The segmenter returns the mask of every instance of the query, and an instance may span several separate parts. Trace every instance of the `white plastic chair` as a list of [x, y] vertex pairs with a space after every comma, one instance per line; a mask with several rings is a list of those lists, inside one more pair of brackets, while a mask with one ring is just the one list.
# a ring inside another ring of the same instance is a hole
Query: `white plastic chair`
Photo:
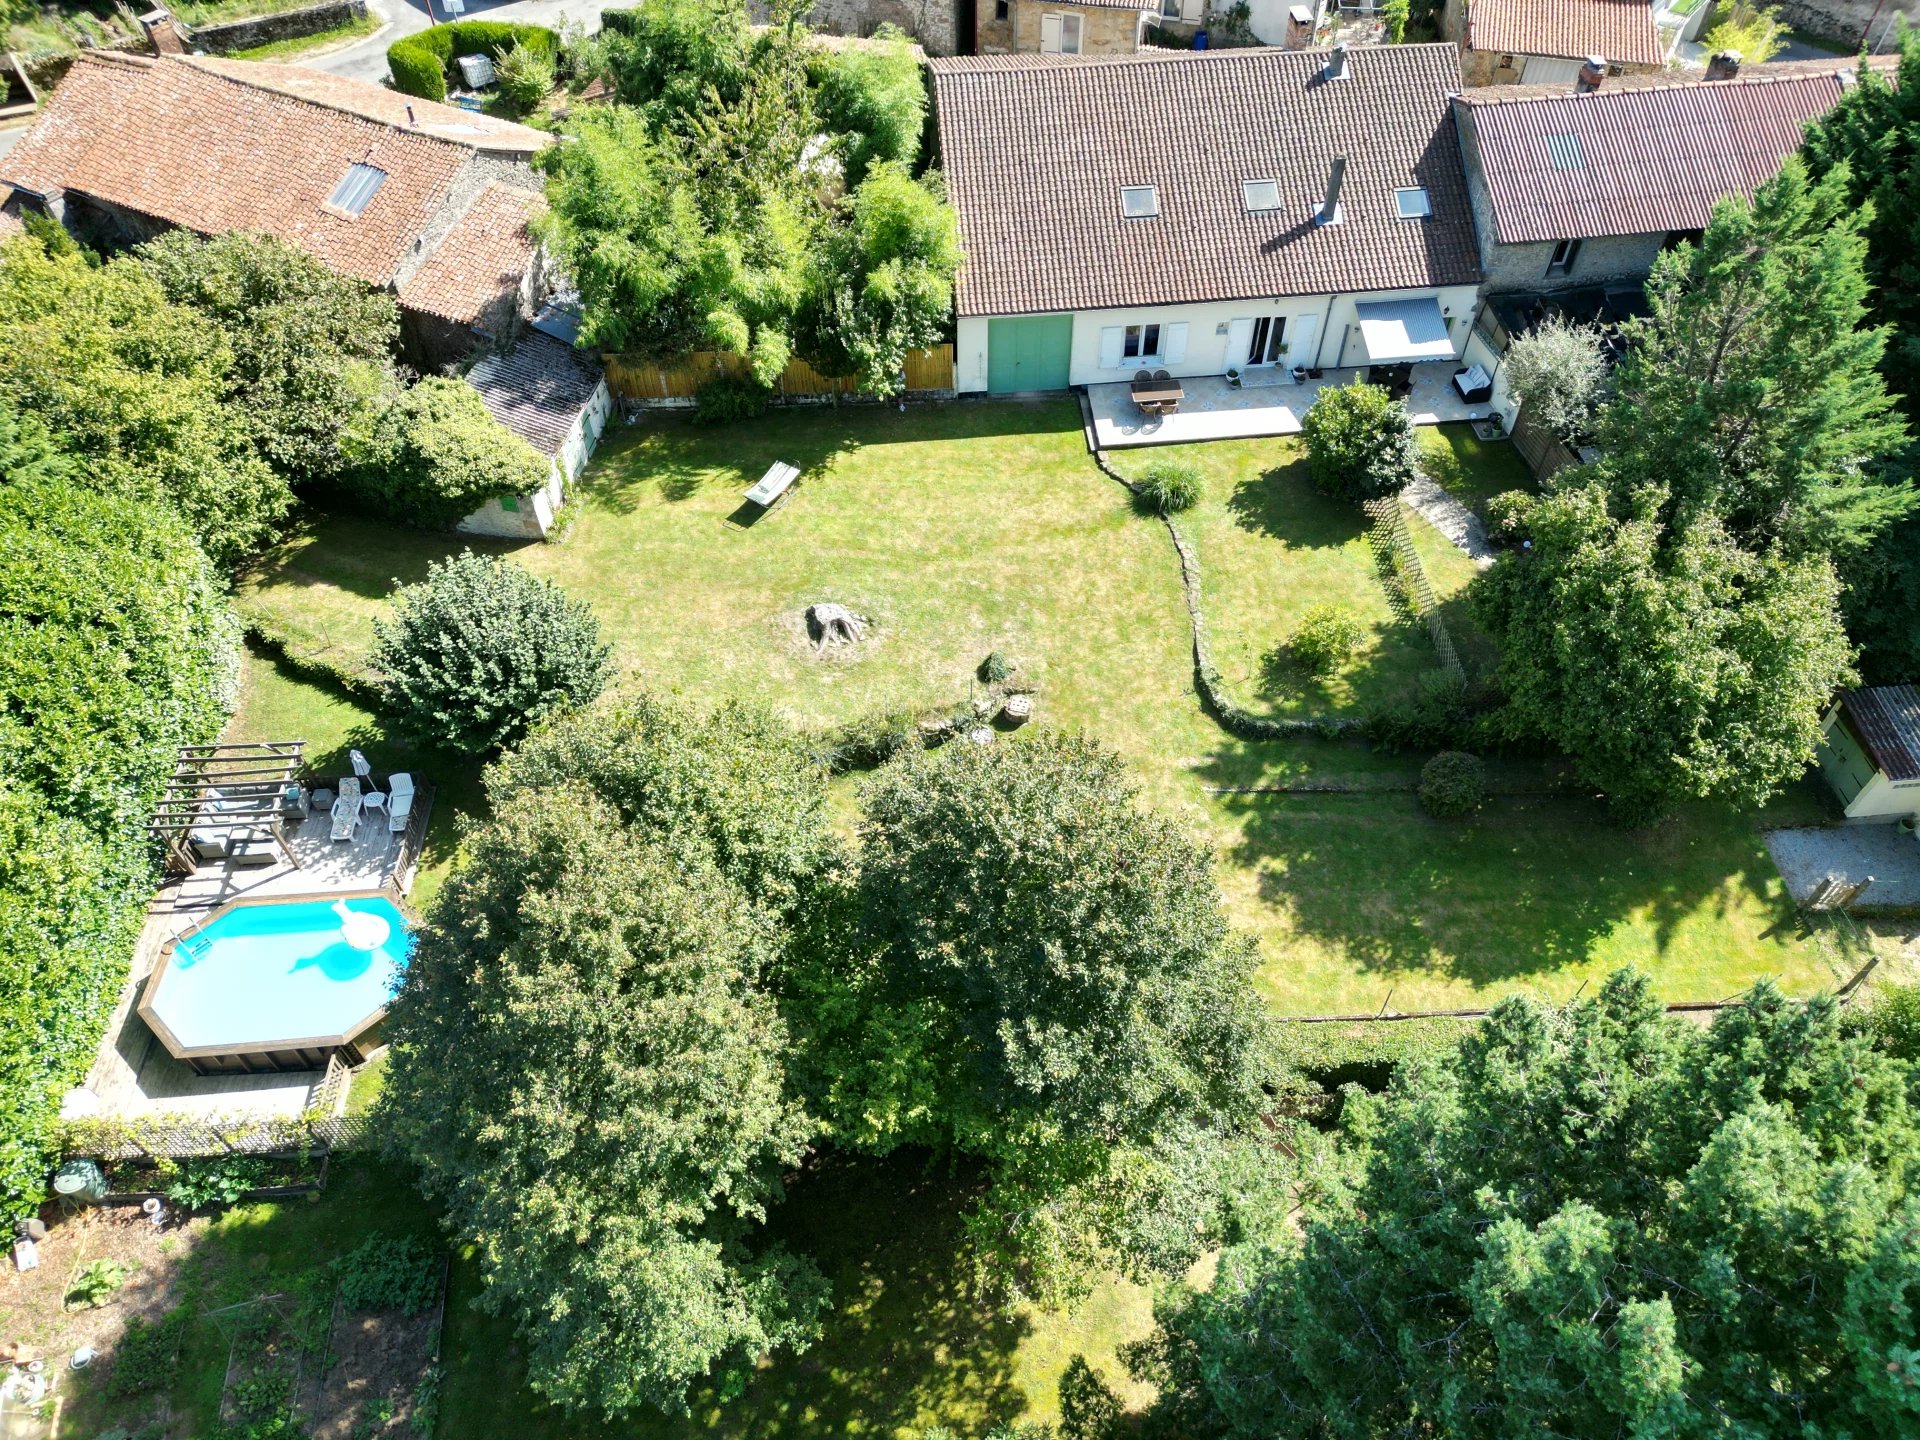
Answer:
[[406, 772], [397, 772], [391, 778], [388, 805], [388, 824], [390, 833], [398, 833], [407, 829], [415, 794], [415, 786], [410, 774]]

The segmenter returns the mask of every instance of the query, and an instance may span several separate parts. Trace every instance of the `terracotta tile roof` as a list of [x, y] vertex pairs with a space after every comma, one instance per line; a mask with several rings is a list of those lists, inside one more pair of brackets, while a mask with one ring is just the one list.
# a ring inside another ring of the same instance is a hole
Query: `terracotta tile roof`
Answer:
[[1900, 685], [1853, 689], [1841, 692], [1842, 706], [1877, 769], [1894, 781], [1920, 780], [1920, 686]]
[[1503, 244], [1703, 229], [1717, 200], [1732, 193], [1750, 197], [1801, 144], [1805, 122], [1826, 112], [1844, 92], [1839, 72], [1851, 66], [1829, 60], [1814, 71], [1785, 75], [1749, 72], [1735, 79], [1607, 88], [1594, 93], [1507, 98], [1484, 90], [1468, 92], [1456, 101], [1491, 202], [1496, 239]]
[[381, 86], [301, 66], [244, 61], [208, 56], [181, 57], [184, 63], [243, 83], [399, 128], [410, 129], [486, 153], [530, 155], [552, 143], [552, 135], [513, 122], [409, 96]]
[[[1020, 55], [932, 61], [942, 159], [967, 255], [958, 283], [958, 313], [978, 316], [1475, 283], [1479, 278], [1474, 234], [1447, 97], [1460, 86], [1456, 49], [1447, 43], [1355, 49], [1345, 79], [1325, 79], [1326, 53], [1272, 49], [1152, 53], [1096, 60]], [[1339, 225], [1312, 224], [1335, 155], [1348, 157]], [[1120, 188], [1151, 185], [1158, 191], [1158, 218], [1123, 219]], [[1280, 209], [1250, 215], [1243, 200], [1243, 180], [1275, 180]], [[1433, 214], [1426, 220], [1397, 219], [1395, 188], [1426, 188]]]
[[19, 192], [8, 190], [5, 200], [0, 203], [0, 241], [25, 232], [21, 216], [21, 201]]
[[401, 305], [470, 326], [482, 320], [500, 299], [517, 291], [537, 248], [527, 223], [545, 204], [538, 193], [493, 181], [482, 190], [398, 293]]
[[[1808, 60], [1771, 62], [1744, 66], [1738, 77], [1746, 80], [1799, 78], [1832, 75], [1840, 71], [1857, 69], [1856, 58], [1831, 56]], [[1701, 69], [1665, 69], [1607, 77], [1602, 88], [1606, 94], [1624, 90], [1686, 88], [1707, 83]], [[1566, 83], [1543, 85], [1500, 85], [1463, 89], [1461, 99], [1476, 108], [1489, 105], [1567, 96], [1570, 92]], [[1891, 79], [1897, 76], [1900, 60], [1898, 55], [1868, 57], [1868, 66]]]
[[85, 54], [75, 62], [34, 124], [0, 163], [0, 175], [13, 186], [44, 198], [62, 189], [74, 164], [99, 139], [98, 116], [113, 115], [146, 80], [154, 61], [99, 52]]
[[1616, 64], [1663, 65], [1664, 51], [1648, 0], [1469, 0], [1466, 45], [1472, 50], [1582, 59], [1596, 55]]
[[[206, 234], [242, 229], [266, 231], [295, 244], [335, 270], [380, 286], [394, 281], [462, 168], [481, 150], [518, 157], [534, 142], [548, 143], [539, 132], [394, 94], [372, 85], [295, 67], [196, 57], [145, 60], [86, 54], [72, 68], [27, 136], [0, 163], [0, 180], [42, 195], [64, 189]], [[329, 196], [357, 162], [374, 166], [386, 175], [358, 217], [328, 207]], [[419, 125], [406, 127], [404, 109], [413, 103]]]
[[581, 410], [590, 402], [602, 378], [597, 366], [566, 343], [535, 329], [528, 329], [508, 352], [487, 354], [470, 368], [467, 377], [495, 418], [545, 456], [556, 456], [564, 445]]

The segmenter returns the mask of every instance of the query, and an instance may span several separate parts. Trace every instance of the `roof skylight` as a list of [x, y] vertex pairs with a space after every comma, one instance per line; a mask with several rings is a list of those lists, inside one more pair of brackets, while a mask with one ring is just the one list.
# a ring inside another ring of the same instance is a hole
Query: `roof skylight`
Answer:
[[356, 218], [361, 215], [370, 201], [387, 179], [387, 172], [370, 164], [357, 162], [351, 165], [326, 202], [328, 207]]
[[1421, 187], [1395, 189], [1397, 215], [1402, 219], [1426, 218], [1432, 214], [1430, 199], [1427, 190]]
[[1260, 213], [1280, 209], [1280, 196], [1277, 181], [1272, 179], [1249, 179], [1242, 182], [1244, 208], [1250, 213]]
[[1122, 187], [1121, 197], [1124, 218], [1155, 218], [1160, 214], [1156, 187], [1151, 186]]
[[1546, 143], [1553, 166], [1556, 170], [1579, 170], [1584, 168], [1584, 155], [1578, 134], [1559, 134], [1546, 136]]

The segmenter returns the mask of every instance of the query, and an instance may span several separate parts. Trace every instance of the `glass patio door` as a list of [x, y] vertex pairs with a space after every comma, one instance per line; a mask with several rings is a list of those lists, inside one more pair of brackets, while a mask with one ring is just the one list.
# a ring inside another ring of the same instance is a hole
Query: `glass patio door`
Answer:
[[1285, 332], [1287, 319], [1281, 316], [1262, 316], [1253, 321], [1247, 364], [1251, 366], [1273, 365], [1282, 361], [1286, 354]]

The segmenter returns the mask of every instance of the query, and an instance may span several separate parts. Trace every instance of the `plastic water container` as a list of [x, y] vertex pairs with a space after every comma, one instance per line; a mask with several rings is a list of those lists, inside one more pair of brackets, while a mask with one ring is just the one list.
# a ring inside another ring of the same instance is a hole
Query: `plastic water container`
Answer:
[[1208, 31], [1201, 29], [1195, 32], [1193, 48], [1197, 51], [1202, 51], [1208, 49], [1209, 41]]
[[96, 1161], [89, 1159], [68, 1160], [56, 1171], [53, 1181], [53, 1191], [63, 1199], [91, 1204], [96, 1203], [108, 1193], [107, 1181], [102, 1169]]

